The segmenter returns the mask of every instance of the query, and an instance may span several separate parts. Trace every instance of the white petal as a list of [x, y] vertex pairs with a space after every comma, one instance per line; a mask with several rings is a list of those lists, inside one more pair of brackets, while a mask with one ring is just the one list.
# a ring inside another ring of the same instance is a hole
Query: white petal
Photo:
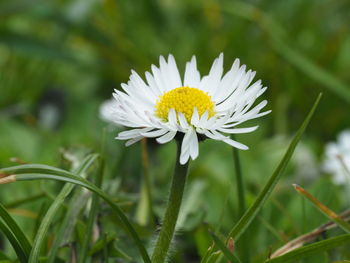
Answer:
[[208, 119], [209, 113], [208, 111], [205, 111], [203, 115], [202, 113], [202, 115], [197, 126], [201, 128], [205, 127], [205, 125]]
[[190, 62], [187, 62], [184, 77], [184, 86], [193, 87], [198, 87], [200, 83], [200, 74], [198, 70], [197, 69], [196, 58], [197, 57], [193, 56]]
[[234, 134], [249, 133], [254, 131], [259, 127], [257, 126], [253, 126], [255, 127], [241, 128], [234, 128], [232, 129], [222, 128], [217, 129], [221, 132], [232, 134]]
[[217, 118], [218, 117], [214, 116], [210, 118], [204, 123], [203, 122], [203, 126], [201, 127], [208, 129], [212, 129], [213, 126], [217, 119]]
[[199, 116], [198, 112], [197, 107], [194, 107], [192, 116], [191, 120], [191, 124], [195, 126], [198, 124], [199, 120]]
[[170, 76], [169, 76], [172, 80], [173, 89], [174, 88], [180, 87], [182, 86], [182, 82], [181, 79], [175, 59], [173, 55], [171, 53], [168, 57], [168, 68]]
[[[237, 86], [235, 83], [236, 82], [237, 84], [240, 78], [238, 74], [238, 77], [237, 74], [239, 69], [239, 65], [235, 62], [232, 67], [224, 76], [220, 82], [219, 85], [215, 91], [213, 91], [213, 95], [212, 96], [213, 100], [217, 102], [221, 102], [222, 101], [221, 97], [228, 97], [233, 91]], [[240, 72], [241, 76], [244, 72]]]
[[236, 148], [243, 150], [248, 150], [249, 148], [245, 145], [233, 140], [229, 138], [222, 141]]
[[181, 164], [185, 164], [188, 160], [190, 155], [189, 150], [190, 152], [190, 144], [189, 144], [191, 137], [191, 133], [193, 132], [192, 128], [191, 130], [187, 131], [184, 136], [181, 146], [181, 150], [180, 161]]
[[210, 95], [214, 94], [213, 93], [217, 88], [221, 80], [222, 75], [223, 71], [223, 53], [221, 53], [217, 59], [216, 58], [212, 65], [212, 66], [208, 75], [208, 77], [205, 82], [202, 82], [201, 85], [200, 89], [204, 91], [209, 92]]
[[108, 122], [114, 122], [115, 118], [116, 118], [115, 116], [117, 113], [118, 105], [119, 107], [117, 100], [113, 98], [103, 102], [99, 108], [99, 114], [101, 119]]
[[207, 130], [203, 130], [204, 135], [205, 135], [209, 138], [216, 140], [221, 140], [222, 137], [214, 135], [211, 131]]
[[160, 70], [154, 65], [151, 66], [151, 67], [154, 80], [158, 88], [161, 92], [163, 94], [164, 92], [169, 90], [169, 88], [167, 86], [167, 82], [163, 80], [162, 74]]
[[185, 117], [182, 112], [179, 112], [178, 115], [179, 122], [182, 129], [183, 128], [185, 130], [186, 130], [190, 127], [189, 126]]
[[176, 112], [175, 109], [174, 110], [173, 108], [169, 110], [168, 115], [168, 121], [171, 125], [175, 127], [177, 124]]
[[141, 129], [136, 129], [120, 132], [116, 138], [114, 139], [123, 140], [130, 139], [141, 136], [141, 133], [149, 131], [153, 129], [154, 128], [145, 128]]
[[241, 104], [239, 105], [244, 105], [249, 98], [253, 98], [253, 102], [256, 98], [256, 94], [258, 93], [262, 86], [260, 81], [255, 82], [249, 89], [245, 90], [251, 80], [252, 76], [253, 73], [247, 73], [246, 77], [240, 83], [238, 89], [237, 87], [237, 92], [233, 93], [224, 101], [218, 105], [216, 107], [217, 111], [225, 111], [231, 108], [234, 104], [234, 102], [239, 103]]
[[154, 92], [158, 97], [162, 95], [163, 93], [163, 92], [162, 88], [159, 87], [154, 78], [152, 74], [148, 72], [146, 72], [145, 75], [149, 86]]
[[177, 132], [175, 131], [171, 131], [167, 133], [162, 136], [157, 138], [156, 141], [161, 144], [167, 143], [168, 142], [172, 140], [175, 136]]
[[184, 164], [188, 162], [190, 155], [189, 157], [189, 153], [187, 150], [186, 152], [182, 152], [180, 156], [180, 164], [184, 165]]
[[189, 149], [190, 151], [190, 155], [192, 159], [193, 160], [197, 158], [199, 153], [199, 148], [197, 135], [195, 131], [191, 130], [190, 145]]
[[163, 135], [169, 131], [165, 129], [160, 129], [158, 130], [157, 130], [146, 132], [141, 133], [142, 136], [147, 137], [157, 137]]
[[205, 134], [208, 137], [213, 139], [222, 141], [236, 148], [244, 150], [247, 150], [248, 148], [247, 146], [231, 139], [227, 136], [225, 136], [214, 130], [210, 130], [212, 131], [206, 131]]
[[145, 137], [142, 136], [138, 136], [140, 137], [136, 137], [127, 141], [125, 144], [127, 147], [139, 141], [143, 138]]
[[140, 76], [133, 70], [132, 69], [132, 73], [130, 77], [130, 81], [136, 89], [137, 89], [146, 97], [150, 97], [154, 102], [157, 97], [157, 93], [154, 93], [153, 90], [149, 88]]
[[233, 78], [232, 82], [228, 82], [227, 78], [226, 77], [225, 82], [220, 83], [220, 85], [219, 89], [223, 90], [218, 94], [214, 96], [217, 103], [221, 103], [226, 100], [234, 94], [235, 97], [239, 97], [239, 95], [243, 93], [245, 86], [243, 89], [241, 83], [250, 75], [250, 71], [246, 72], [245, 73], [246, 67], [246, 65], [242, 65], [237, 74], [233, 75], [232, 78]]

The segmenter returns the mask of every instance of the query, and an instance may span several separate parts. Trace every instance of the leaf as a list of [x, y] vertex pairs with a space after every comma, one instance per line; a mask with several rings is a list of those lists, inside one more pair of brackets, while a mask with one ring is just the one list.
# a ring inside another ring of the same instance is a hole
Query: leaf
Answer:
[[41, 192], [43, 193], [36, 194], [32, 196], [26, 197], [25, 198], [13, 201], [10, 203], [5, 204], [5, 206], [8, 210], [8, 208], [13, 208], [22, 205], [26, 203], [31, 203], [29, 202], [35, 201], [40, 198], [45, 197], [45, 193]]
[[215, 252], [214, 252], [209, 256], [207, 261], [205, 262], [208, 263], [216, 263], [218, 259], [219, 259], [221, 255], [221, 251], [217, 251]]
[[[218, 248], [222, 251], [224, 255], [229, 261], [233, 263], [234, 262], [242, 262], [237, 258], [238, 257], [234, 255], [220, 239], [220, 238], [215, 235], [215, 233], [211, 233], [213, 232], [210, 233], [214, 241]], [[230, 240], [232, 240], [231, 238]]]
[[326, 251], [342, 245], [349, 244], [350, 240], [350, 234], [346, 234], [344, 235], [343, 235], [332, 238], [311, 244], [294, 250], [287, 253], [281, 256], [265, 261], [265, 263], [281, 263], [294, 262], [310, 255]]
[[[39, 261], [40, 252], [48, 230], [51, 223], [65, 199], [68, 196], [75, 186], [74, 184], [67, 184], [63, 188], [49, 208], [44, 217], [39, 227], [33, 243], [33, 247], [29, 257], [29, 263], [35, 263]], [[80, 167], [78, 168], [77, 173], [80, 174], [84, 173], [93, 163], [97, 159], [98, 155], [92, 154], [85, 158]]]
[[337, 214], [330, 209], [318, 200], [312, 195], [303, 188], [295, 184], [294, 183], [294, 187], [297, 192], [305, 197], [310, 201], [312, 202], [315, 207], [319, 210], [331, 220], [334, 222], [345, 231], [350, 234], [350, 224], [345, 221]]
[[88, 195], [92, 192], [84, 193], [81, 188], [80, 191], [76, 191], [73, 196], [69, 202], [68, 206], [68, 210], [60, 226], [59, 230], [55, 236], [55, 239], [52, 245], [51, 249], [47, 263], [54, 263], [58, 251], [61, 246], [69, 241], [69, 239], [77, 223], [77, 218], [82, 209], [86, 204], [88, 200]]
[[[149, 256], [138, 235], [126, 216], [117, 204], [113, 200], [113, 199], [106, 194], [99, 188], [87, 180], [83, 178], [77, 176], [72, 173], [52, 167], [53, 169], [49, 170], [48, 173], [42, 173], [43, 168], [39, 166], [37, 170], [32, 170], [32, 173], [22, 173], [24, 169], [22, 171], [21, 166], [16, 166], [17, 175], [15, 175], [16, 181], [20, 181], [35, 180], [44, 179], [55, 180], [72, 183], [86, 188], [100, 196], [103, 199], [111, 206], [112, 210], [116, 213], [123, 224], [123, 226], [130, 235], [134, 240], [139, 250], [144, 262], [151, 263]], [[13, 171], [10, 166], [9, 168], [3, 169], [0, 171], [5, 171], [8, 173], [12, 173]], [[50, 167], [46, 165], [44, 171]]]
[[9, 46], [15, 50], [19, 51], [27, 55], [34, 56], [32, 55], [41, 57], [45, 59], [51, 59], [64, 60], [62, 61], [77, 63], [79, 61], [73, 51], [63, 47], [54, 42], [49, 43], [49, 41], [37, 38], [35, 36], [15, 33], [5, 30], [0, 30], [0, 42], [1, 44]]
[[13, 167], [4, 168], [0, 169], [0, 173], [2, 174], [6, 174], [11, 175], [9, 174], [29, 173], [41, 171], [39, 172], [41, 173], [53, 174], [58, 175], [71, 175], [71, 173], [65, 170], [58, 168], [46, 165], [38, 164], [23, 164], [25, 165], [11, 166]]
[[[80, 254], [79, 252], [78, 258], [78, 262], [82, 263], [86, 262], [86, 258], [88, 254], [88, 249], [93, 231], [94, 224], [96, 220], [97, 215], [99, 206], [99, 196], [95, 194], [94, 194], [92, 198], [91, 206], [85, 233], [85, 238], [81, 247]], [[101, 187], [103, 178], [104, 168], [104, 162], [101, 157], [101, 159], [97, 175], [96, 176], [96, 185], [97, 187]]]
[[253, 220], [262, 207], [265, 202], [271, 194], [274, 188], [284, 171], [300, 139], [311, 119], [318, 105], [322, 95], [321, 93], [317, 98], [313, 106], [299, 129], [295, 135], [288, 148], [283, 158], [274, 172], [269, 179], [265, 186], [249, 209], [244, 214], [239, 221], [232, 229], [229, 234], [228, 238], [233, 238], [235, 242], [236, 242]]
[[259, 27], [269, 35], [273, 47], [280, 56], [311, 78], [323, 86], [343, 100], [350, 104], [350, 90], [346, 84], [324, 69], [319, 66], [296, 49], [288, 44], [292, 41], [288, 41], [286, 30], [279, 24], [267, 13], [251, 4], [240, 1], [231, 1], [230, 5], [226, 5], [223, 11], [229, 14], [237, 16], [247, 20], [255, 22]]
[[207, 263], [209, 259], [210, 256], [214, 253], [215, 243], [213, 243], [207, 250], [203, 257], [201, 259], [200, 263]]
[[28, 257], [32, 248], [31, 244], [30, 243], [24, 233], [17, 224], [16, 222], [6, 210], [6, 209], [1, 203], [0, 205], [0, 216], [3, 221], [6, 225], [6, 226], [13, 234], [18, 242], [20, 246], [23, 250], [26, 256]]
[[28, 261], [28, 257], [29, 255], [25, 252], [20, 243], [16, 238], [16, 237], [6, 225], [0, 219], [0, 228], [11, 244], [14, 249], [19, 260], [23, 263], [27, 263]]
[[107, 234], [107, 235], [102, 237], [98, 240], [95, 243], [91, 248], [89, 251], [88, 255], [91, 256], [92, 256], [99, 252], [103, 250], [105, 246], [109, 245], [111, 243], [115, 240], [115, 235], [113, 234]]

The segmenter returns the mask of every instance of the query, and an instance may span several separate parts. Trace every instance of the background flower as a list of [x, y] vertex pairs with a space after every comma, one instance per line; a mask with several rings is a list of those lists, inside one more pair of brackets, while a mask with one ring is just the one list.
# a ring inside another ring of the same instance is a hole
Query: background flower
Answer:
[[350, 130], [345, 130], [339, 134], [338, 138], [336, 142], [331, 142], [326, 145], [325, 152], [325, 159], [323, 165], [324, 171], [328, 172], [328, 173], [332, 174], [333, 181], [337, 184], [350, 184]]

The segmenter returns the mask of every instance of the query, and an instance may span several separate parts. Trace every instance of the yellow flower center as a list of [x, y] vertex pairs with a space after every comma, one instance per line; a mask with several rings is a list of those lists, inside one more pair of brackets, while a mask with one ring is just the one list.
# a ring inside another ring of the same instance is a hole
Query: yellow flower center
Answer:
[[186, 87], [179, 87], [165, 93], [159, 97], [155, 106], [155, 114], [160, 118], [166, 121], [168, 120], [168, 113], [170, 109], [174, 109], [177, 112], [181, 112], [186, 118], [189, 123], [191, 120], [194, 109], [196, 106], [200, 118], [200, 116], [207, 110], [211, 118], [214, 114], [214, 103], [209, 95], [201, 90], [196, 88]]

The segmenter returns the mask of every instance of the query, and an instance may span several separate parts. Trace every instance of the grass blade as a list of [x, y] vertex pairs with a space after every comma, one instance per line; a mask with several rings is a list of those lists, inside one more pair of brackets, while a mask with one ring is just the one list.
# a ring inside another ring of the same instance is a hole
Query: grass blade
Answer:
[[[72, 183], [86, 188], [98, 195], [108, 203], [119, 218], [122, 222], [125, 229], [130, 235], [134, 240], [138, 248], [143, 259], [147, 263], [151, 263], [149, 256], [138, 235], [126, 216], [117, 204], [106, 194], [99, 188], [87, 180], [68, 172], [64, 176], [61, 172], [58, 174], [50, 174], [40, 173], [40, 169], [35, 173], [23, 173], [14, 175], [14, 181], [40, 180], [43, 179], [55, 180]], [[0, 184], [7, 182], [6, 177], [0, 180]]]
[[7, 209], [12, 208], [14, 208], [21, 205], [35, 201], [41, 198], [45, 197], [45, 193], [40, 193], [38, 194], [21, 199], [13, 201], [9, 203], [5, 204], [5, 206]]
[[62, 244], [67, 243], [69, 238], [71, 235], [76, 225], [78, 216], [81, 211], [86, 204], [90, 193], [83, 193], [82, 189], [78, 189], [81, 191], [75, 191], [73, 196], [69, 202], [67, 211], [64, 219], [61, 224], [51, 248], [51, 250], [49, 253], [49, 257], [47, 263], [54, 263], [57, 255], [58, 251]]
[[40, 252], [44, 241], [48, 230], [51, 223], [55, 217], [56, 214], [58, 210], [61, 206], [65, 199], [70, 193], [73, 189], [75, 185], [69, 184], [67, 183], [63, 188], [49, 208], [42, 220], [39, 227], [33, 243], [33, 248], [30, 254], [29, 260], [28, 263], [35, 263], [39, 261]]
[[[245, 188], [244, 184], [242, 171], [241, 164], [240, 160], [239, 151], [236, 147], [233, 147], [232, 149], [234, 165], [235, 169], [235, 175], [237, 190], [238, 210], [238, 214], [239, 218], [243, 215], [246, 210], [245, 193]], [[245, 263], [249, 263], [250, 261], [250, 253], [248, 236], [242, 236], [240, 249], [241, 253], [240, 254]], [[236, 140], [235, 136], [233, 133], [230, 137], [234, 140]]]
[[7, 212], [5, 207], [1, 204], [0, 205], [0, 216], [3, 221], [9, 229], [13, 234], [20, 244], [26, 256], [29, 256], [32, 247], [30, 243], [24, 233], [20, 228], [15, 221], [8, 212]]
[[309, 77], [319, 83], [341, 99], [350, 104], [350, 91], [347, 85], [343, 82], [327, 71], [320, 67], [311, 60], [304, 56], [296, 49], [289, 45], [290, 42], [287, 37], [287, 31], [267, 13], [251, 4], [240, 1], [232, 1], [222, 10], [226, 13], [240, 17], [247, 20], [255, 22], [261, 29], [269, 35], [273, 47], [277, 53], [292, 65]]
[[58, 168], [46, 165], [40, 164], [23, 164], [25, 165], [12, 166], [7, 168], [3, 168], [0, 170], [0, 174], [5, 174], [9, 175], [11, 174], [30, 173], [34, 172], [36, 173], [40, 171], [40, 173], [54, 174], [57, 175], [70, 175], [71, 173], [65, 170]]
[[[238, 257], [231, 252], [227, 247], [220, 239], [221, 238], [217, 237], [215, 233], [212, 232], [210, 233], [217, 247], [221, 250], [224, 255], [229, 261], [230, 262], [241, 262]], [[231, 239], [230, 239], [231, 241], [233, 240]]]
[[213, 243], [207, 250], [203, 257], [201, 259], [200, 263], [207, 263], [210, 256], [211, 255], [213, 254], [215, 246], [215, 243]]
[[17, 256], [21, 263], [27, 263], [29, 255], [25, 253], [25, 252], [20, 243], [16, 238], [15, 236], [7, 226], [0, 220], [0, 230], [2, 231], [9, 241], [14, 249]]
[[290, 144], [282, 160], [260, 193], [255, 201], [252, 205], [241, 218], [237, 224], [233, 227], [229, 234], [228, 238], [232, 237], [236, 242], [242, 234], [250, 224], [262, 207], [266, 200], [267, 200], [278, 181], [285, 169], [301, 137], [310, 121], [318, 105], [322, 95], [321, 93], [317, 98], [313, 106], [299, 129]]
[[[313, 230], [307, 233], [297, 237], [293, 239], [288, 242], [271, 254], [271, 258], [274, 258], [280, 256], [289, 252], [293, 250], [301, 247], [306, 243], [310, 243], [314, 241], [327, 231], [336, 227], [338, 226], [332, 221], [330, 221], [326, 223], [321, 225]], [[341, 213], [341, 217], [345, 220], [349, 220], [350, 218], [350, 209]]]
[[[61, 206], [67, 196], [68, 196], [75, 186], [74, 184], [69, 184], [67, 183], [55, 199], [48, 210], [44, 216], [34, 240], [32, 250], [29, 257], [29, 263], [34, 263], [38, 262], [41, 249], [50, 225], [56, 214], [58, 210]], [[91, 154], [85, 158], [81, 165], [77, 170], [78, 174], [84, 173], [87, 169], [91, 166], [98, 156], [95, 154]]]
[[331, 220], [335, 222], [341, 228], [348, 233], [350, 233], [350, 224], [345, 221], [337, 214], [322, 203], [318, 200], [311, 194], [308, 192], [303, 188], [295, 184], [293, 184], [294, 187], [297, 192], [308, 199], [308, 200], [312, 202], [314, 206], [324, 214]]
[[294, 262], [303, 258], [310, 255], [326, 251], [337, 247], [342, 245], [349, 244], [350, 240], [350, 234], [346, 234], [344, 235], [343, 235], [332, 238], [311, 244], [294, 250], [287, 253], [281, 256], [265, 261], [265, 263], [281, 263]]
[[[78, 256], [78, 263], [82, 263], [86, 262], [86, 259], [88, 251], [89, 245], [93, 231], [93, 229], [96, 219], [98, 212], [98, 208], [99, 196], [95, 194], [94, 194], [92, 198], [91, 207], [89, 215], [86, 229], [84, 242], [83, 242], [81, 250]], [[97, 187], [101, 187], [103, 178], [104, 168], [104, 161], [102, 160], [100, 161], [100, 165], [96, 178], [96, 185]]]

